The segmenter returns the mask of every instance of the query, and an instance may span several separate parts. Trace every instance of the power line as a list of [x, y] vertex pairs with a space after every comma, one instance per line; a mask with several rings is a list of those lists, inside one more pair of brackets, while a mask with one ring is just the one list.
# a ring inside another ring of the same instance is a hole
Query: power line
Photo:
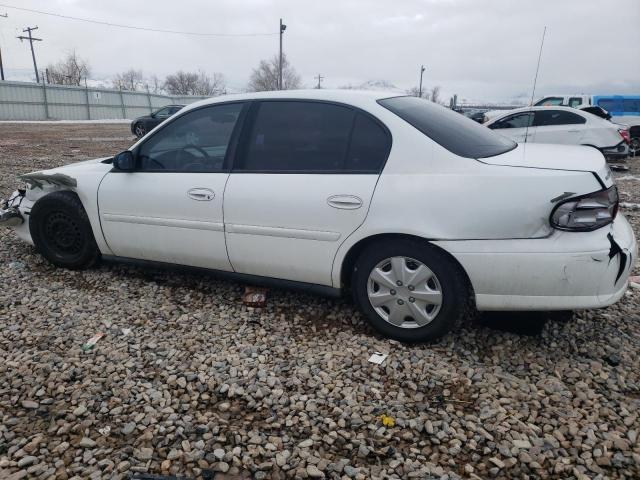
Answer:
[[214, 33], [196, 32], [172, 30], [148, 27], [144, 27], [129, 25], [115, 23], [66, 15], [58, 14], [51, 12], [12, 6], [10, 5], [0, 4], [1, 7], [55, 17], [70, 20], [80, 21], [90, 23], [113, 27], [152, 32], [185, 35], [208, 37], [239, 37], [262, 36], [269, 36], [278, 35], [278, 32], [266, 33]]

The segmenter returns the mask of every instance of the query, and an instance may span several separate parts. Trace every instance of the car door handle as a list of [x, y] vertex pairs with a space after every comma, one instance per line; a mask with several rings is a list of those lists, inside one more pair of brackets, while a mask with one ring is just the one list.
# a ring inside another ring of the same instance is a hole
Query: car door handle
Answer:
[[580, 131], [578, 130], [567, 130], [568, 133], [577, 133]]
[[339, 209], [358, 209], [363, 205], [363, 201], [359, 197], [351, 195], [335, 195], [328, 198], [327, 202], [331, 207]]
[[198, 201], [209, 201], [214, 200], [215, 194], [212, 190], [205, 188], [192, 188], [187, 192], [187, 196], [192, 199]]

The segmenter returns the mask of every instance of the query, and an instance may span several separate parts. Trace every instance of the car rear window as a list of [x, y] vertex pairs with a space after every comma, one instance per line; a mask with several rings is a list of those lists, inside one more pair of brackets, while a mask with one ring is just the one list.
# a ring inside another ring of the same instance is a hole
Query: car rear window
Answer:
[[460, 114], [429, 101], [411, 96], [403, 96], [379, 100], [378, 103], [403, 119], [437, 143], [451, 152], [462, 157], [471, 158], [485, 158], [499, 155], [517, 147], [516, 143], [500, 135]]

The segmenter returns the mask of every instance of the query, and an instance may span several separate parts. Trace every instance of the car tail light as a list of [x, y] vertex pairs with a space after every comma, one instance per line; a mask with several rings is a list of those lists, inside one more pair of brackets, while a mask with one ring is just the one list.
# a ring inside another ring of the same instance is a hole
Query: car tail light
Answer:
[[553, 210], [551, 214], [550, 221], [553, 227], [560, 230], [575, 231], [592, 231], [612, 223], [617, 214], [619, 201], [617, 188], [615, 185], [607, 189], [568, 199], [558, 204]]
[[629, 144], [630, 144], [630, 135], [629, 130], [625, 129], [619, 129], [618, 131], [621, 136], [626, 143]]

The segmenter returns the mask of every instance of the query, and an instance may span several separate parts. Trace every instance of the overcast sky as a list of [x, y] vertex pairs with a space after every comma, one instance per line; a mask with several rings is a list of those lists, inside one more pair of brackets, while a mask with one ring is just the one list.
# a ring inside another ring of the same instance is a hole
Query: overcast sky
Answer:
[[[547, 29], [536, 97], [551, 93], [640, 93], [640, 0], [313, 0], [181, 0], [129, 1], [125, 0], [0, 0], [4, 4], [135, 26], [214, 33], [277, 33], [280, 16], [288, 26], [284, 38], [284, 50], [308, 87], [315, 84], [314, 76], [321, 72], [326, 88], [358, 84], [370, 80], [384, 80], [405, 90], [418, 84], [420, 63], [426, 66], [424, 81], [426, 89], [438, 84], [446, 95], [456, 93], [463, 99], [502, 101], [530, 95], [543, 28]], [[0, 14], [8, 12], [9, 18], [0, 18], [0, 47], [9, 78], [28, 75], [32, 65], [29, 47], [15, 38], [25, 26], [40, 26], [36, 34], [45, 40], [35, 45], [39, 68], [56, 61], [72, 48], [91, 63], [94, 77], [102, 79], [131, 67], [162, 77], [178, 69], [223, 73], [231, 89], [242, 89], [258, 61], [278, 53], [278, 36], [232, 37], [202, 37], [146, 32], [96, 25], [20, 11], [0, 6]]]

